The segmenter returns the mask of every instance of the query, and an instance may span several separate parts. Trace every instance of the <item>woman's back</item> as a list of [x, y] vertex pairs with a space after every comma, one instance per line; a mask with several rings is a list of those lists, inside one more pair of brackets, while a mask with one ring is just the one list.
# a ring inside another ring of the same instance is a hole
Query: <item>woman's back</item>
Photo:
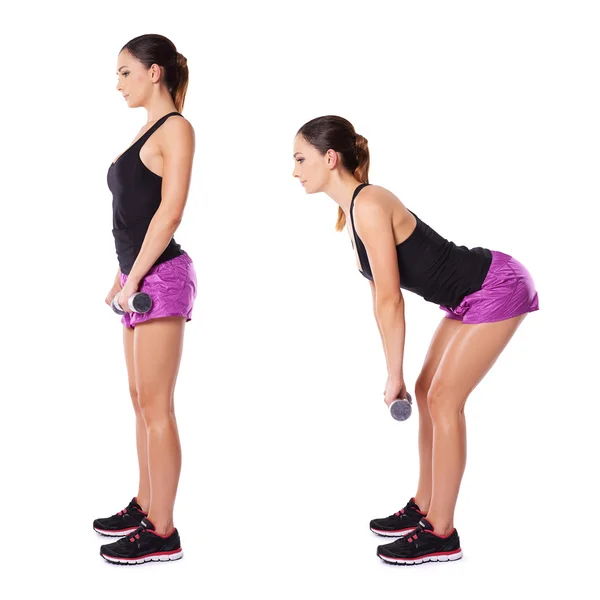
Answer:
[[[400, 287], [419, 295], [427, 301], [450, 307], [456, 307], [464, 296], [480, 289], [491, 264], [492, 256], [490, 249], [478, 247], [470, 249], [465, 246], [458, 246], [440, 235], [406, 207], [390, 192], [377, 186], [378, 202], [382, 202], [384, 210], [389, 210], [393, 226], [400, 277]], [[372, 274], [365, 246], [356, 232], [354, 217], [355, 202], [360, 191], [370, 184], [363, 183], [355, 189], [350, 207], [350, 220], [359, 259], [361, 273], [368, 279], [373, 280]]]

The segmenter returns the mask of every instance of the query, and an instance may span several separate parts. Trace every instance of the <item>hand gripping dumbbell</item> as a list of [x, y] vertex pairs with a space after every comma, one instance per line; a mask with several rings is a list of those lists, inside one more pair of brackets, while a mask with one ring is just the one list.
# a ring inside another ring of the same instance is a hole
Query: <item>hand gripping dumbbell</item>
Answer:
[[[139, 292], [131, 295], [128, 302], [129, 309], [134, 312], [139, 313], [146, 313], [151, 309], [152, 305], [151, 297], [147, 293]], [[113, 299], [111, 305], [114, 312], [120, 315], [122, 315], [126, 313], [117, 302], [118, 294]]]

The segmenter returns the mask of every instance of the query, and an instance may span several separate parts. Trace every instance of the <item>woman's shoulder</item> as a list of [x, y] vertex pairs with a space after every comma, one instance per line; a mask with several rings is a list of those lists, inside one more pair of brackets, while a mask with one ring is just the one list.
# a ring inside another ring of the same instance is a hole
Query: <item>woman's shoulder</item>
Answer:
[[174, 115], [168, 118], [160, 129], [162, 138], [161, 145], [171, 146], [174, 144], [189, 143], [193, 145], [195, 141], [195, 133], [192, 125], [185, 117]]
[[180, 112], [178, 116], [174, 114], [165, 121], [162, 128], [164, 131], [180, 133], [189, 133], [193, 134], [194, 130], [192, 125]]
[[369, 212], [392, 212], [397, 209], [399, 204], [404, 210], [406, 208], [400, 199], [388, 189], [378, 185], [373, 184], [369, 184], [360, 191], [360, 202], [356, 202], [355, 210], [366, 213]]
[[414, 229], [415, 218], [411, 212], [396, 195], [389, 190], [381, 186], [375, 185], [367, 185], [361, 191], [359, 196], [364, 195], [354, 208], [354, 217], [358, 227], [360, 230], [362, 224], [382, 224], [392, 222], [394, 229], [401, 228], [411, 225]]

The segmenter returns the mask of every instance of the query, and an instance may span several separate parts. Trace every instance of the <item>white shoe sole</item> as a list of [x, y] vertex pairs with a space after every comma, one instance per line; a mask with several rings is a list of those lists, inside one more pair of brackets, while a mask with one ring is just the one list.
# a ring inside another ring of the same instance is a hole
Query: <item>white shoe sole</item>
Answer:
[[93, 529], [99, 534], [108, 537], [123, 537], [130, 534], [138, 528], [133, 528], [115, 531], [113, 530], [104, 530], [94, 527]]
[[135, 559], [117, 558], [101, 553], [102, 557], [109, 562], [117, 564], [142, 564], [148, 562], [163, 562], [174, 561], [182, 558], [183, 552], [181, 549], [171, 553], [158, 553]]
[[463, 555], [461, 550], [446, 553], [422, 557], [414, 559], [396, 559], [378, 554], [378, 557], [385, 562], [390, 564], [413, 565], [422, 564], [428, 562], [446, 562], [459, 560]]
[[401, 537], [407, 534], [407, 533], [416, 530], [416, 525], [415, 527], [404, 529], [393, 531], [378, 530], [376, 529], [370, 528], [371, 531], [377, 535], [384, 537]]

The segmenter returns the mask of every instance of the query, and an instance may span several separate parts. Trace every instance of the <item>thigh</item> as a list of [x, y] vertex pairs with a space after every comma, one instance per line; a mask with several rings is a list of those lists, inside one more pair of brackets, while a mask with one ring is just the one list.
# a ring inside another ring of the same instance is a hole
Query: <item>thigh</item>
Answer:
[[427, 352], [424, 363], [415, 385], [418, 396], [426, 395], [439, 364], [448, 345], [462, 326], [462, 321], [444, 317], [438, 326], [434, 334]]
[[473, 324], [461, 324], [456, 336], [451, 340], [436, 371], [430, 387], [429, 401], [451, 403], [462, 409], [469, 395], [491, 368], [526, 316], [525, 314], [508, 319], [491, 323]]
[[137, 409], [137, 393], [135, 377], [134, 352], [134, 329], [124, 326], [123, 329], [123, 340], [125, 359], [127, 370], [129, 390], [134, 405]]
[[149, 403], [167, 402], [172, 409], [174, 389], [180, 365], [185, 325], [185, 317], [167, 317], [151, 320], [135, 326], [134, 357], [136, 385], [140, 399], [147, 407]]

